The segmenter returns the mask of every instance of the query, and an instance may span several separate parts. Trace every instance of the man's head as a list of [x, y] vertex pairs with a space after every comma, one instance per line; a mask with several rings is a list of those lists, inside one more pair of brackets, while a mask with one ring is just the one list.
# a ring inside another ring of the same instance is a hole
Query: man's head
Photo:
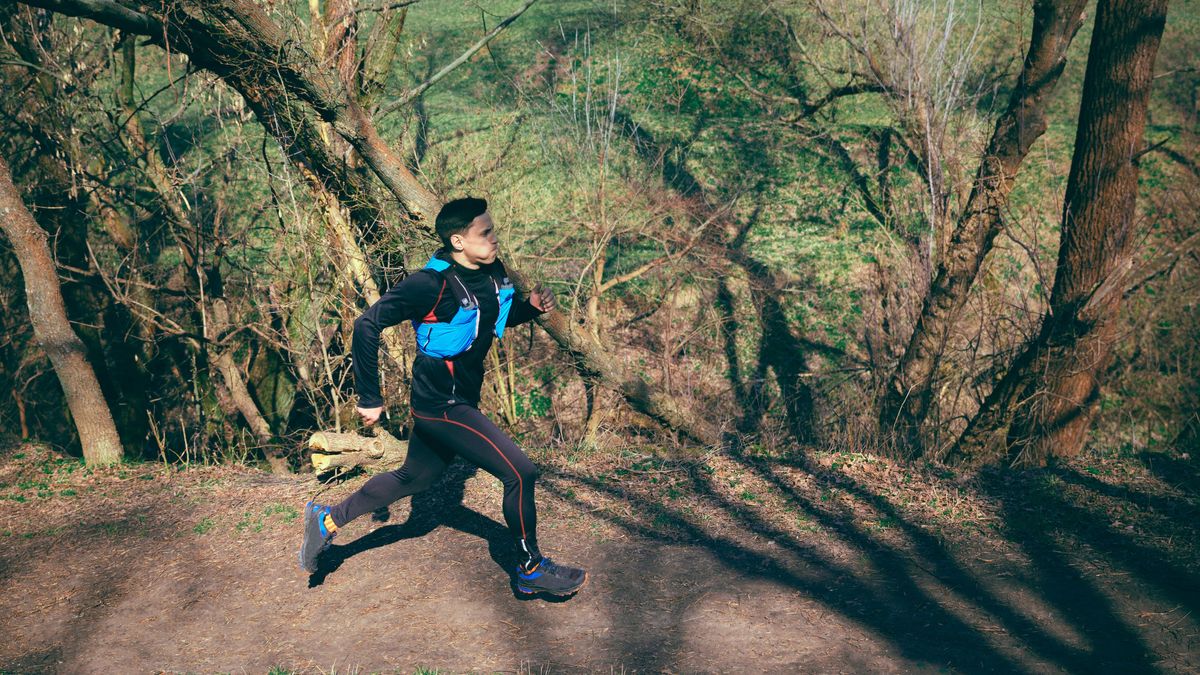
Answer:
[[498, 253], [498, 245], [491, 218], [487, 211], [487, 200], [468, 197], [451, 201], [445, 204], [437, 216], [435, 223], [436, 231], [444, 246], [460, 263], [473, 268], [481, 264], [488, 264], [495, 260]]

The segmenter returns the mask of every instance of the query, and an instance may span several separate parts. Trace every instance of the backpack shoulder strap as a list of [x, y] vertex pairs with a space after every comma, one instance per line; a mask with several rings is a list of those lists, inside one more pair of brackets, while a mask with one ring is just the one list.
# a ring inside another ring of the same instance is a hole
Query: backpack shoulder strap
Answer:
[[513, 287], [513, 283], [508, 275], [507, 270], [503, 263], [497, 258], [492, 267], [491, 273], [496, 282], [497, 291]]
[[425, 267], [433, 271], [445, 281], [445, 285], [453, 294], [460, 309], [469, 309], [477, 307], [477, 301], [455, 270], [453, 265], [435, 253]]

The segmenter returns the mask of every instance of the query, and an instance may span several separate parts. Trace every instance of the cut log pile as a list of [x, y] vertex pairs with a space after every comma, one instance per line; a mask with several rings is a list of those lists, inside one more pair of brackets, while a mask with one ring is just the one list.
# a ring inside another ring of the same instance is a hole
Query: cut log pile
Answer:
[[363, 436], [357, 433], [317, 432], [310, 437], [308, 445], [313, 451], [311, 460], [315, 470], [320, 473], [336, 470], [344, 470], [360, 466], [374, 466], [389, 467], [401, 465], [406, 457], [408, 441], [399, 440], [382, 428], [376, 428], [374, 436]]

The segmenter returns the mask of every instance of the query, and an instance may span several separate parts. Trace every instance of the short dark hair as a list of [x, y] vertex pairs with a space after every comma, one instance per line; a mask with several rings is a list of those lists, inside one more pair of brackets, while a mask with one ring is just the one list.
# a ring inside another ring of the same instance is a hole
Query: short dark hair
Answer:
[[451, 246], [450, 237], [467, 229], [473, 220], [487, 211], [487, 200], [478, 198], [466, 197], [447, 202], [442, 208], [436, 217], [435, 226], [436, 232], [443, 244], [448, 250]]

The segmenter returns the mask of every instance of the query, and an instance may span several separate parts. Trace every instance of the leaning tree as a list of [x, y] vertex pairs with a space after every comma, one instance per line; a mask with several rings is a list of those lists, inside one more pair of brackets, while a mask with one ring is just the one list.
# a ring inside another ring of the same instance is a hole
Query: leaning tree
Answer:
[[950, 455], [952, 460], [973, 462], [989, 460], [1000, 450], [1018, 465], [1042, 465], [1050, 458], [1075, 456], [1082, 450], [1092, 421], [1099, 409], [1103, 379], [1117, 338], [1118, 313], [1134, 267], [1138, 159], [1144, 154], [1144, 133], [1155, 60], [1166, 17], [1167, 0], [1099, 0], [1088, 61], [1073, 158], [1065, 195], [1057, 269], [1048, 312], [1039, 331], [987, 398]]

